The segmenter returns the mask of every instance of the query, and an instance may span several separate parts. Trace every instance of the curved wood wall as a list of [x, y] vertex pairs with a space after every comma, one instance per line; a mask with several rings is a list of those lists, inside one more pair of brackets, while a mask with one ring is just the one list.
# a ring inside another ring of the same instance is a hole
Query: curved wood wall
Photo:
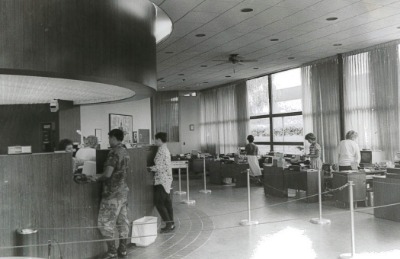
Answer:
[[[105, 242], [98, 242], [76, 243], [80, 241], [87, 241], [103, 239], [96, 227], [100, 200], [101, 184], [76, 184], [72, 179], [72, 163], [70, 154], [50, 154], [0, 156], [0, 239], [0, 256], [8, 256], [13, 255], [18, 251], [14, 249], [1, 249], [3, 247], [16, 246], [16, 228], [38, 228], [38, 243], [45, 245], [38, 248], [38, 256], [47, 258], [47, 240], [52, 239], [61, 242], [74, 242], [63, 246], [64, 258], [92, 258], [106, 251]], [[153, 215], [153, 189], [152, 174], [148, 173], [146, 168], [147, 162], [152, 160], [155, 153], [147, 148], [129, 149], [131, 157], [130, 168], [131, 172], [128, 178], [128, 184], [130, 188], [129, 201], [129, 219], [132, 221], [146, 215]]]
[[139, 94], [153, 91], [156, 87], [156, 42], [153, 32], [155, 17], [155, 8], [149, 0], [106, 0], [102, 1], [74, 0], [2, 0], [0, 4], [0, 73], [7, 74], [44, 76], [86, 80], [122, 86], [134, 90]]

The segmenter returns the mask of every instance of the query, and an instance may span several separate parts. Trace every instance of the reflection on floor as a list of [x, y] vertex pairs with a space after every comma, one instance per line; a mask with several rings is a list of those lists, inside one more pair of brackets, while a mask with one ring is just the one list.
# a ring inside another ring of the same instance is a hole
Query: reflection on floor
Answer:
[[[255, 185], [251, 188], [252, 218], [258, 220], [261, 224], [248, 227], [239, 225], [240, 220], [247, 219], [247, 189], [214, 185], [207, 185], [212, 191], [211, 195], [197, 192], [203, 187], [201, 180], [190, 180], [190, 198], [196, 200], [196, 205], [192, 206], [185, 205], [178, 202], [186, 196], [174, 196], [174, 211], [177, 228], [173, 234], [159, 234], [155, 243], [145, 248], [136, 248], [131, 251], [128, 258], [181, 258], [200, 259], [209, 258], [224, 259], [244, 258], [259, 259], [263, 258], [329, 259], [337, 258], [340, 254], [350, 252], [350, 228], [349, 211], [335, 207], [333, 201], [325, 201], [323, 205], [324, 218], [331, 219], [331, 225], [322, 226], [309, 223], [310, 219], [318, 216], [318, 203], [309, 204], [303, 201], [296, 201], [292, 198], [287, 199], [272, 197], [265, 198], [263, 188]], [[400, 259], [400, 224], [396, 222], [374, 218], [372, 209], [358, 208], [363, 210], [355, 213], [356, 252], [361, 259], [392, 258]], [[186, 186], [184, 180], [182, 186]], [[175, 180], [174, 185], [178, 186]]]

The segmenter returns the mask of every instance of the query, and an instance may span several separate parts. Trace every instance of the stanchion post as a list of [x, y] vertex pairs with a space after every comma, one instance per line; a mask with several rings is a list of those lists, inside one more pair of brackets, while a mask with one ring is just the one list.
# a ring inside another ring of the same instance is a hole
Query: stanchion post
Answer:
[[350, 210], [351, 230], [351, 253], [347, 253], [343, 254], [340, 255], [340, 258], [343, 259], [355, 258], [356, 255], [355, 250], [355, 237], [354, 218], [354, 207], [353, 188], [354, 184], [352, 180], [348, 182], [349, 186], [349, 204]]
[[203, 166], [204, 182], [204, 189], [203, 189], [198, 192], [202, 193], [206, 193], [204, 194], [211, 193], [211, 190], [207, 190], [206, 185], [206, 163], [205, 154], [203, 157]]
[[248, 205], [248, 219], [242, 220], [240, 221], [240, 225], [246, 226], [249, 225], [254, 225], [258, 224], [258, 221], [254, 220], [252, 222], [251, 217], [251, 204], [250, 197], [251, 199], [250, 192], [250, 169], [248, 169], [246, 170], [247, 176], [247, 191], [248, 197], [247, 201]]
[[181, 168], [178, 168], [179, 185], [179, 191], [175, 191], [174, 194], [181, 195], [183, 195], [187, 193], [183, 191], [181, 189]]
[[186, 182], [187, 184], [186, 195], [187, 199], [182, 201], [181, 203], [191, 205], [195, 204], [195, 200], [190, 200], [189, 195], [190, 190], [189, 189], [189, 165], [187, 162], [186, 169], [186, 174], [187, 178]]
[[312, 170], [315, 171], [318, 173], [318, 189], [319, 207], [319, 218], [313, 218], [309, 221], [314, 224], [325, 225], [329, 224], [332, 222], [328, 219], [323, 219], [322, 216], [322, 196], [321, 179], [321, 171], [319, 170]]

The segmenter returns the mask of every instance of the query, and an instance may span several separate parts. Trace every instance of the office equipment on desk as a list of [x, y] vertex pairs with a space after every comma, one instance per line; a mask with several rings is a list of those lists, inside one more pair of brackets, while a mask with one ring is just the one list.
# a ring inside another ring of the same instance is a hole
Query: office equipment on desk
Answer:
[[20, 154], [28, 154], [32, 153], [32, 147], [30, 146], [9, 146], [8, 149], [8, 153], [9, 155]]
[[360, 168], [370, 168], [374, 167], [374, 164], [379, 163], [383, 160], [382, 155], [382, 151], [363, 150], [360, 151], [361, 159], [360, 164]]

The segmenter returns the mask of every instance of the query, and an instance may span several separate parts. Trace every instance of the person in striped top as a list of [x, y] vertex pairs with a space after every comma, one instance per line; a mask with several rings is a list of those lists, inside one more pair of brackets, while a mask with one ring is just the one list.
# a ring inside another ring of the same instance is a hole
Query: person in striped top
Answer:
[[322, 166], [321, 153], [321, 146], [315, 141], [317, 140], [316, 136], [312, 133], [308, 133], [305, 137], [305, 141], [306, 140], [311, 144], [309, 150], [309, 154], [307, 155], [310, 159], [310, 168], [312, 169], [321, 170]]

